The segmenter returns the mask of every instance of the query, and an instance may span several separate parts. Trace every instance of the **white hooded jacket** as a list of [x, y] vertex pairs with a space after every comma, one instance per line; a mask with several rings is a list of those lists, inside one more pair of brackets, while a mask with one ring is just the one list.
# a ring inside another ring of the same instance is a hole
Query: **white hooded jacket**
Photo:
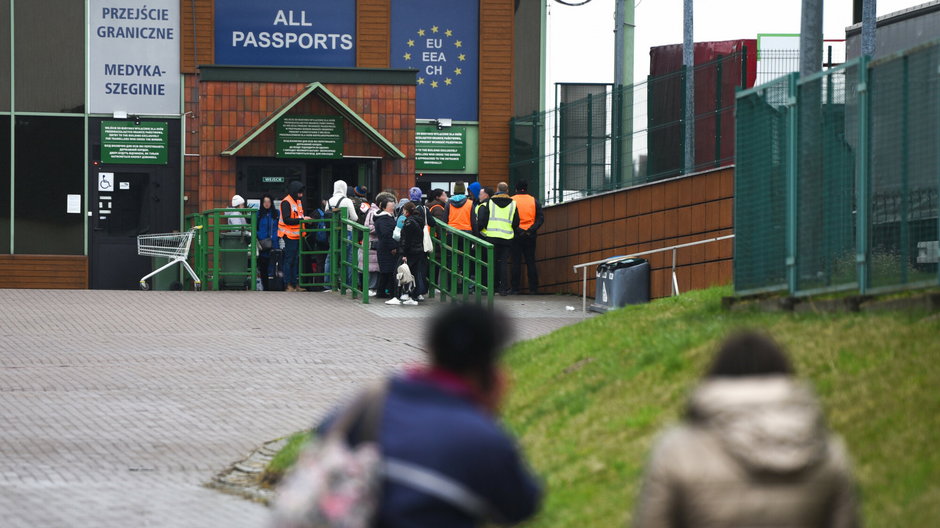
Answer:
[[751, 377], [706, 379], [690, 397], [687, 420], [662, 434], [653, 450], [637, 505], [633, 526], [645, 528], [689, 527], [724, 528], [749, 526], [767, 528], [853, 528], [859, 525], [858, 506], [847, 453], [841, 441], [827, 430], [819, 405], [809, 387], [788, 376]]
[[328, 207], [331, 209], [341, 207], [346, 207], [348, 218], [354, 222], [359, 220], [358, 214], [352, 200], [347, 197], [347, 185], [344, 181], [340, 180], [334, 183], [334, 194], [328, 199]]

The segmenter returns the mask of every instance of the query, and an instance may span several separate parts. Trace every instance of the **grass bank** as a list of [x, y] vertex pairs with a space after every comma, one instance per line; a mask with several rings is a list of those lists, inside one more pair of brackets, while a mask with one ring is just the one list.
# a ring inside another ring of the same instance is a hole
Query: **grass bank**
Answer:
[[[899, 312], [867, 313], [799, 313], [727, 312], [720, 309], [721, 297], [730, 294], [730, 288], [716, 288], [619, 310], [514, 346], [506, 355], [515, 383], [504, 414], [510, 428], [518, 435], [535, 470], [545, 479], [549, 492], [543, 512], [529, 527], [615, 527], [629, 522], [646, 458], [658, 430], [679, 418], [687, 393], [702, 373], [721, 337], [741, 327], [766, 329], [789, 349], [799, 374], [813, 382], [821, 398], [832, 428], [844, 436], [854, 457], [867, 526], [933, 526], [940, 520], [940, 405], [940, 315]], [[286, 452], [274, 460], [276, 471], [291, 463], [291, 453]]]
[[647, 455], [658, 430], [679, 418], [688, 392], [708, 363], [719, 340], [737, 327], [765, 328], [790, 350], [799, 375], [809, 379], [820, 395], [832, 428], [845, 437], [854, 458], [867, 526], [929, 526], [940, 521], [940, 398], [940, 315], [919, 313], [804, 313], [725, 312], [720, 307], [722, 296], [730, 294], [730, 289], [714, 288], [613, 312], [515, 346], [506, 357], [516, 380], [505, 414], [509, 425], [519, 436], [534, 468], [545, 478], [549, 491], [544, 511], [531, 527], [622, 526], [630, 520]]

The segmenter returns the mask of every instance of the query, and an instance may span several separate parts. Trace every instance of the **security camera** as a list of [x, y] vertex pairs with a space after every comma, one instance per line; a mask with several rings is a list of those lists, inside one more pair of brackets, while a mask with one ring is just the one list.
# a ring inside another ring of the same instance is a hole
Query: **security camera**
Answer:
[[441, 130], [452, 127], [452, 119], [448, 118], [440, 118], [436, 120], [437, 130]]

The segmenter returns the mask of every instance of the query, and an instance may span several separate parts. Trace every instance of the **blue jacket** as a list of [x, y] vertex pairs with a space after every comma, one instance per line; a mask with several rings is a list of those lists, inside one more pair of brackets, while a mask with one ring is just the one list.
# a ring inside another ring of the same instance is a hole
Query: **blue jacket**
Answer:
[[[497, 512], [503, 522], [515, 524], [532, 516], [538, 509], [542, 493], [539, 485], [528, 469], [514, 441], [493, 418], [468, 399], [428, 381], [395, 377], [390, 383], [383, 413], [379, 436], [382, 455], [438, 472], [458, 482], [483, 499]], [[381, 503], [375, 525], [380, 528], [470, 528], [480, 526], [484, 520], [474, 519], [451, 504], [400, 484], [386, 482], [383, 486]], [[330, 417], [319, 429], [321, 433], [327, 430], [332, 422]]]
[[275, 243], [278, 237], [278, 231], [279, 213], [276, 209], [272, 209], [270, 213], [260, 212], [259, 210], [257, 224], [257, 238], [260, 240], [268, 238], [272, 238]]

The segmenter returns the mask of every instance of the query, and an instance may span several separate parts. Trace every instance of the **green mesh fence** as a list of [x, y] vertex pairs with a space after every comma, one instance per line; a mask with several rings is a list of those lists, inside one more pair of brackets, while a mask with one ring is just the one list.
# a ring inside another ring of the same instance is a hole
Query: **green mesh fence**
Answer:
[[857, 145], [857, 105], [858, 64], [850, 64], [804, 80], [798, 86], [798, 97], [796, 209], [796, 293], [811, 293], [818, 289], [828, 291], [857, 287], [854, 207], [855, 191], [855, 159], [853, 145]]
[[789, 110], [787, 103], [790, 96], [790, 77], [784, 77], [765, 85], [742, 93], [737, 100], [737, 131], [735, 197], [735, 224], [736, 228], [734, 270], [736, 288], [740, 291], [752, 293], [786, 289], [785, 243], [786, 231], [787, 139]]
[[872, 63], [865, 57], [800, 80], [787, 77], [737, 95], [737, 129], [735, 289], [740, 294], [785, 289], [795, 296], [840, 291], [876, 292], [940, 284], [938, 237], [940, 221], [940, 42]]
[[938, 79], [940, 63], [940, 47], [934, 46], [891, 60], [872, 64], [869, 75], [872, 124], [870, 150], [871, 169], [870, 182], [870, 246], [869, 285], [876, 289], [901, 285], [937, 281], [936, 245], [938, 238], [938, 178], [940, 174], [940, 143], [938, 105], [940, 94]]

